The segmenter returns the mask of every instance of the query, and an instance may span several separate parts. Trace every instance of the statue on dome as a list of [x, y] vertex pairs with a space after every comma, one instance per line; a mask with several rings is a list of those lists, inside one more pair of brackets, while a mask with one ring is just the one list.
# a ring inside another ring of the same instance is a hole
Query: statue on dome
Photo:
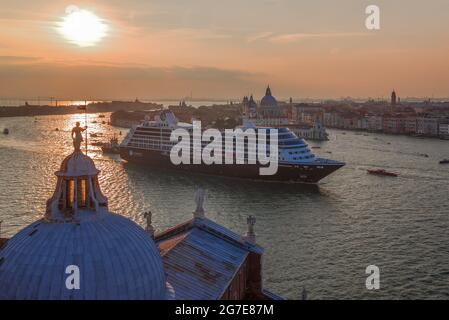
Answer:
[[87, 126], [83, 128], [81, 127], [80, 126], [80, 122], [76, 122], [76, 126], [72, 128], [71, 136], [73, 140], [73, 144], [74, 146], [75, 152], [79, 152], [81, 147], [81, 142], [84, 141], [81, 133], [87, 129]]

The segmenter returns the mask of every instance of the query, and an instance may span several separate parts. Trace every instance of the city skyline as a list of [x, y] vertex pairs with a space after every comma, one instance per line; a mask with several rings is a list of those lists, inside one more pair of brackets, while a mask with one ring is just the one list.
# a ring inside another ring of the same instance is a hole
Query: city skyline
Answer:
[[[333, 7], [332, 2], [324, 0], [311, 2], [282, 0], [213, 3], [209, 1], [173, 2], [133, 0], [125, 4], [118, 1], [78, 1], [74, 2], [39, 0], [32, 3], [25, 1], [2, 1], [0, 40], [0, 97], [26, 97], [49, 96], [61, 99], [100, 98], [180, 98], [192, 95], [197, 98], [233, 99], [252, 93], [257, 97], [262, 97], [265, 86], [269, 83], [273, 88], [273, 94], [280, 98], [298, 98], [383, 97], [387, 99], [394, 88], [400, 97], [449, 97], [449, 63], [446, 58], [449, 52], [449, 23], [445, 16], [449, 9], [449, 3], [437, 0], [424, 4], [417, 1], [375, 2], [348, 0], [341, 3], [338, 8]], [[66, 40], [58, 29], [71, 5], [96, 14], [106, 27], [105, 36], [93, 46], [81, 46]], [[381, 29], [377, 31], [365, 29], [365, 7], [371, 4], [377, 4], [381, 10]]]

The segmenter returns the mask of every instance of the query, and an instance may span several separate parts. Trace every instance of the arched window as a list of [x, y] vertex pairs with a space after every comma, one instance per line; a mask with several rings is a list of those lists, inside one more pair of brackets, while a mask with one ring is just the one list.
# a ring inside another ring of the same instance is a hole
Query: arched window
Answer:
[[74, 179], [70, 179], [66, 181], [66, 187], [65, 194], [66, 202], [65, 207], [68, 209], [73, 209], [75, 200], [75, 183]]
[[77, 194], [77, 202], [78, 208], [86, 208], [87, 206], [88, 192], [87, 182], [87, 178], [85, 177], [80, 177], [79, 179], [78, 177], [77, 186], [78, 187]]
[[65, 180], [64, 189], [62, 196], [62, 201], [63, 199], [65, 209], [75, 209], [75, 198], [76, 200], [76, 208], [88, 208], [88, 184], [87, 177], [78, 177], [76, 178], [70, 178]]

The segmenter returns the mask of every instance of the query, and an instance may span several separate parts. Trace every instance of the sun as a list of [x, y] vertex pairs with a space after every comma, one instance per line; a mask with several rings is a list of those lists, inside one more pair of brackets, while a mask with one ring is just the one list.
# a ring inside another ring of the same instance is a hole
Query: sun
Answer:
[[63, 19], [62, 21], [58, 23], [58, 30], [68, 41], [81, 47], [88, 47], [96, 45], [100, 41], [107, 35], [108, 27], [103, 21], [103, 20], [90, 11], [80, 9], [75, 6], [69, 6], [66, 10], [67, 15]]

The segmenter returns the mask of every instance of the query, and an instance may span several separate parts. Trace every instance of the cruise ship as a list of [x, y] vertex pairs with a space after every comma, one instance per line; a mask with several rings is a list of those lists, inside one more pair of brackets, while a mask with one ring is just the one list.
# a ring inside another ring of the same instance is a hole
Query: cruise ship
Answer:
[[[153, 167], [224, 176], [251, 179], [308, 183], [316, 183], [346, 164], [342, 162], [316, 157], [303, 139], [298, 137], [286, 127], [274, 128], [278, 130], [278, 168], [276, 173], [272, 175], [260, 175], [260, 167], [264, 167], [260, 163], [252, 164], [247, 161], [249, 151], [245, 147], [245, 162], [241, 164], [173, 164], [170, 158], [170, 151], [177, 142], [170, 141], [170, 137], [173, 130], [180, 128], [186, 129], [190, 134], [193, 130], [193, 124], [180, 122], [170, 110], [163, 110], [160, 114], [155, 116], [154, 120], [146, 119], [139, 125], [132, 127], [130, 131], [120, 145], [120, 155], [123, 160]], [[244, 130], [252, 125], [256, 133], [273, 129], [268, 127], [256, 127], [244, 120], [244, 125], [240, 128]], [[203, 148], [208, 142], [203, 142]], [[266, 150], [270, 150], [267, 144]], [[222, 157], [225, 158], [225, 150]], [[236, 146], [234, 146], [234, 157]], [[266, 143], [269, 144], [269, 138]]]

